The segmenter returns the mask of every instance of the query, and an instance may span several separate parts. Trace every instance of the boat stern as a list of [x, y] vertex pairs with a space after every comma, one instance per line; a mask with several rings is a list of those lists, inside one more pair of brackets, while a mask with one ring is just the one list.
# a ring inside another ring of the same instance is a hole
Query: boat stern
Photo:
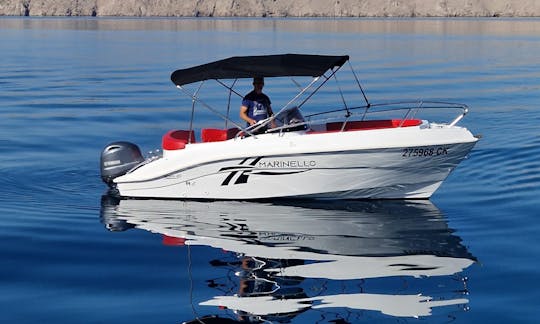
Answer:
[[114, 179], [125, 174], [136, 166], [145, 161], [145, 160], [138, 146], [132, 143], [123, 141], [109, 143], [103, 150], [101, 154], [100, 164], [101, 178], [109, 187], [114, 188]]

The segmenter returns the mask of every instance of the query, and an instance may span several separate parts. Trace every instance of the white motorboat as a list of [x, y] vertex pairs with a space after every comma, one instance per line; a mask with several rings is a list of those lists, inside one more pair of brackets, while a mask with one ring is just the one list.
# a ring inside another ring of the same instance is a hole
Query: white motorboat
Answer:
[[[468, 107], [462, 104], [418, 101], [412, 102], [372, 103], [367, 98], [351, 65], [347, 74], [344, 67], [350, 57], [294, 54], [235, 57], [176, 71], [171, 76], [172, 82], [192, 100], [191, 125], [186, 129], [169, 131], [162, 137], [162, 154], [144, 158], [137, 145], [127, 142], [117, 142], [106, 145], [101, 156], [101, 175], [103, 180], [121, 196], [126, 197], [239, 200], [277, 198], [340, 199], [427, 199], [435, 192], [453, 169], [466, 157], [478, 139], [465, 128], [456, 125], [468, 113]], [[274, 115], [255, 125], [247, 127], [236, 123], [230, 115], [230, 107], [239, 107], [243, 86], [255, 76], [271, 78], [271, 83], [284, 89], [299, 89], [298, 93], [289, 100], [284, 100]], [[224, 120], [224, 125], [217, 128], [195, 128], [193, 119], [195, 111], [202, 106]], [[216, 87], [225, 89], [223, 97], [217, 97]], [[206, 90], [209, 94], [209, 101], [201, 99]], [[285, 86], [283, 79], [292, 80], [291, 86]]]

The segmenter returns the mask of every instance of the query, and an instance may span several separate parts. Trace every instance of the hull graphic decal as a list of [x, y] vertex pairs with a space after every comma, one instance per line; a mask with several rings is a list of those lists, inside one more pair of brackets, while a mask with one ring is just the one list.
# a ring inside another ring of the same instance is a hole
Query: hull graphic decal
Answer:
[[[273, 175], [287, 175], [301, 173], [311, 170], [312, 169], [308, 169], [285, 171], [257, 171], [256, 166], [263, 157], [258, 157], [254, 158], [247, 158], [241, 161], [238, 165], [227, 167], [222, 167], [218, 172], [230, 172], [221, 184], [222, 186], [226, 186], [232, 183], [235, 184], [244, 184], [248, 182], [249, 176], [253, 174], [270, 176]], [[250, 163], [247, 162], [252, 159]]]
[[250, 158], [245, 158], [247, 159], [242, 160], [238, 166], [230, 167], [225, 167], [220, 169], [219, 172], [233, 170], [220, 185], [224, 186], [228, 185], [233, 178], [240, 172], [241, 172], [234, 184], [246, 183], [248, 179], [249, 174], [257, 163], [263, 158], [261, 157], [256, 157], [252, 162], [247, 165], [243, 164], [250, 160]]

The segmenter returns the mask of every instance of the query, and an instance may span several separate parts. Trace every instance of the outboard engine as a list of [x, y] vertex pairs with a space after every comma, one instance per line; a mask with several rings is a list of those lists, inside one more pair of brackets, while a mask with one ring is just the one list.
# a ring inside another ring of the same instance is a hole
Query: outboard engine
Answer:
[[110, 186], [112, 186], [114, 178], [125, 174], [134, 167], [145, 160], [138, 146], [129, 142], [122, 141], [111, 143], [104, 148], [101, 155], [101, 179]]

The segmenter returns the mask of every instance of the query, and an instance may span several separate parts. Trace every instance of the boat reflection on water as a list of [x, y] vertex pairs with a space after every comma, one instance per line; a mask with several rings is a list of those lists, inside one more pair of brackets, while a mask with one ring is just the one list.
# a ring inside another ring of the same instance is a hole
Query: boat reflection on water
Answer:
[[193, 283], [195, 289], [214, 289], [214, 298], [192, 301], [203, 309], [200, 313], [217, 315], [201, 315], [189, 323], [237, 323], [288, 322], [300, 315], [305, 322], [332, 323], [348, 323], [381, 315], [400, 318], [430, 316], [437, 308], [437, 314], [450, 318], [466, 309], [468, 302], [467, 279], [461, 272], [476, 261], [449, 227], [444, 216], [430, 201], [363, 201], [317, 202], [285, 201], [265, 203], [221, 201], [209, 202], [162, 200], [119, 200], [105, 195], [102, 200], [102, 221], [110, 231], [121, 231], [134, 227], [163, 235], [164, 244], [185, 246], [204, 245], [227, 251], [221, 259], [209, 260], [216, 276], [199, 283]]

